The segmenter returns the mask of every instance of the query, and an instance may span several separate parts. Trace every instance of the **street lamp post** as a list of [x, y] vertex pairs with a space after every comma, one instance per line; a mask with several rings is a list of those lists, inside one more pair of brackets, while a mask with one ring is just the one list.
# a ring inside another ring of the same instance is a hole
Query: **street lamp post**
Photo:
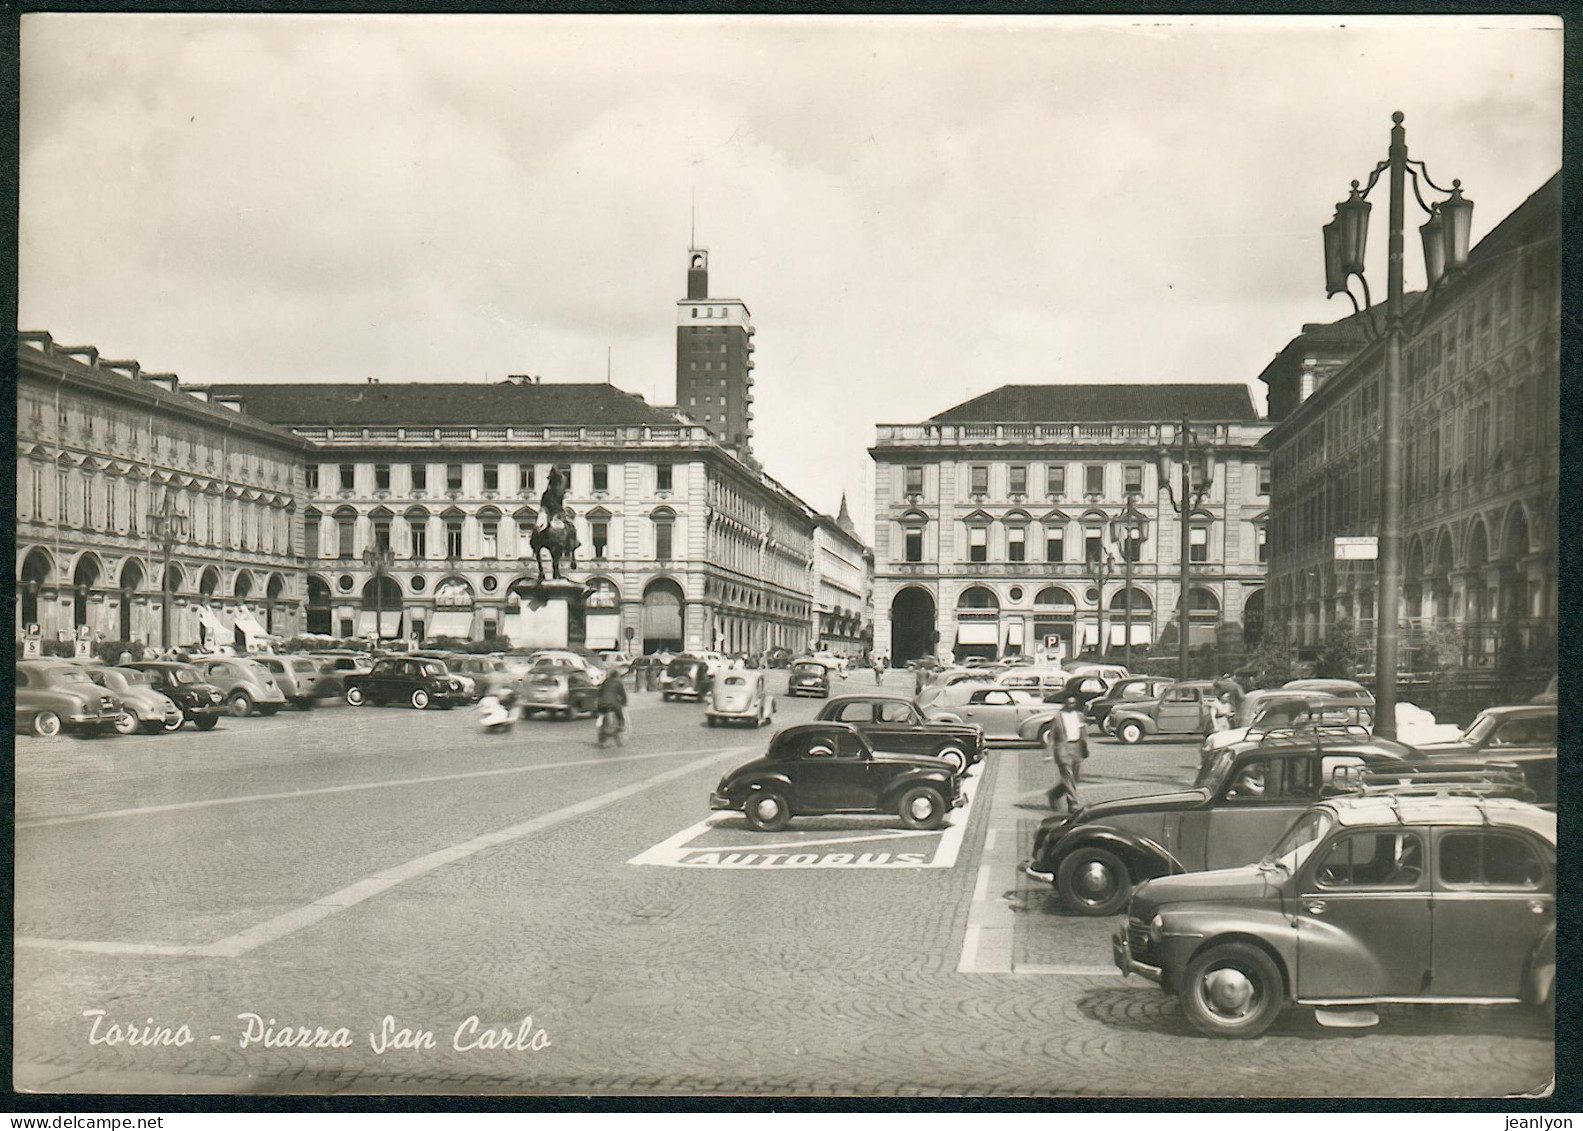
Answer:
[[1114, 573], [1114, 562], [1102, 547], [1089, 557], [1088, 562], [1091, 574], [1097, 585], [1098, 597], [1097, 619], [1100, 653], [1102, 657], [1108, 653], [1108, 641], [1106, 637], [1106, 626], [1105, 613], [1106, 609], [1105, 592], [1105, 585]]
[[1207, 441], [1200, 441], [1192, 430], [1189, 418], [1184, 415], [1178, 433], [1181, 482], [1181, 494], [1179, 499], [1171, 482], [1172, 450], [1162, 446], [1157, 455], [1160, 480], [1165, 486], [1173, 508], [1180, 517], [1180, 590], [1178, 603], [1179, 621], [1179, 680], [1188, 679], [1189, 653], [1190, 531], [1193, 513], [1201, 506], [1211, 489], [1216, 457], [1213, 445]]
[[167, 488], [164, 494], [162, 511], [149, 513], [146, 517], [151, 537], [163, 550], [163, 563], [161, 583], [161, 647], [166, 650], [171, 647], [171, 617], [173, 594], [171, 584], [174, 546], [186, 539], [188, 517], [174, 510], [172, 492]]
[[1111, 518], [1111, 539], [1120, 547], [1124, 571], [1125, 612], [1126, 620], [1124, 631], [1124, 665], [1130, 669], [1132, 657], [1133, 615], [1133, 567], [1135, 560], [1148, 536], [1148, 517], [1136, 508], [1136, 495], [1127, 495], [1127, 509]]
[[363, 556], [364, 563], [373, 571], [376, 611], [375, 637], [376, 645], [382, 638], [383, 606], [383, 590], [384, 580], [388, 577], [393, 558], [388, 545], [377, 543], [365, 549]]
[[[1401, 552], [1402, 500], [1401, 373], [1404, 336], [1404, 217], [1406, 178], [1411, 175], [1414, 197], [1429, 219], [1420, 229], [1430, 292], [1447, 276], [1467, 266], [1473, 203], [1462, 196], [1460, 179], [1449, 190], [1434, 184], [1423, 161], [1409, 160], [1401, 111], [1394, 113], [1387, 159], [1377, 164], [1363, 189], [1353, 180], [1349, 198], [1337, 205], [1335, 218], [1323, 228], [1327, 297], [1345, 293], [1359, 314], [1373, 307], [1363, 268], [1370, 206], [1367, 197], [1384, 171], [1389, 171], [1389, 214], [1387, 288], [1385, 308], [1385, 370], [1381, 395], [1381, 499], [1378, 541], [1378, 592], [1376, 602], [1376, 689], [1375, 733], [1394, 739], [1402, 572]], [[1365, 299], [1361, 306], [1348, 288], [1353, 275], [1359, 279]], [[1419, 182], [1447, 198], [1433, 203], [1426, 202]], [[1379, 336], [1367, 320], [1362, 329], [1375, 341]]]

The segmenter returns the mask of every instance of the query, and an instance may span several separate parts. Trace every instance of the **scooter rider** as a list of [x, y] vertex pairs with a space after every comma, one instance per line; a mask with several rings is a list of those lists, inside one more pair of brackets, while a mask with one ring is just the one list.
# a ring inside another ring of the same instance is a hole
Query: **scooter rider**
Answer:
[[600, 685], [597, 702], [598, 716], [597, 726], [601, 744], [607, 734], [619, 736], [625, 731], [624, 709], [627, 704], [628, 698], [622, 679], [619, 674], [612, 672]]

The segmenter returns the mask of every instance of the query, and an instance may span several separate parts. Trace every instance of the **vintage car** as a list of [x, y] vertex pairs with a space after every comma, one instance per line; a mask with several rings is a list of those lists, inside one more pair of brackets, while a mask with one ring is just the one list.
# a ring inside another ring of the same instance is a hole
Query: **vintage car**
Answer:
[[428, 658], [391, 656], [378, 659], [368, 674], [348, 677], [345, 683], [344, 699], [348, 705], [355, 707], [403, 702], [420, 711], [433, 706], [445, 709], [468, 703], [467, 693], [461, 681], [451, 675], [443, 662]]
[[593, 714], [597, 708], [599, 685], [593, 681], [585, 665], [568, 661], [562, 653], [545, 653], [537, 656], [521, 679], [522, 691], [520, 702], [523, 714], [543, 713], [547, 716], [567, 719]]
[[230, 713], [222, 689], [206, 680], [196, 667], [190, 664], [173, 661], [139, 661], [125, 665], [130, 669], [147, 673], [155, 689], [169, 697], [181, 710], [185, 721], [192, 721], [198, 729], [205, 731], [212, 730], [217, 724], [220, 717]]
[[819, 711], [816, 720], [840, 722], [854, 726], [877, 748], [892, 752], [928, 755], [945, 759], [960, 773], [984, 758], [984, 734], [977, 725], [928, 721], [912, 701], [903, 697], [876, 693], [843, 696], [829, 701]]
[[923, 709], [927, 721], [977, 725], [987, 741], [1032, 743], [1041, 741], [1042, 730], [1058, 715], [1058, 708], [1030, 693], [997, 685], [969, 681], [949, 686]]
[[196, 658], [191, 662], [203, 679], [221, 689], [231, 714], [236, 717], [247, 717], [256, 712], [262, 715], [273, 715], [287, 703], [284, 693], [269, 671], [249, 657], [220, 657], [216, 658]]
[[876, 751], [856, 728], [842, 723], [821, 722], [791, 727], [775, 735], [765, 756], [751, 760], [726, 773], [710, 796], [710, 809], [743, 812], [750, 826], [762, 832], [782, 829], [795, 816], [828, 814], [893, 813], [907, 829], [929, 830], [940, 826], [951, 809], [966, 803], [959, 775], [936, 757]]
[[1061, 686], [1044, 692], [1043, 698], [1048, 702], [1062, 705], [1068, 698], [1075, 699], [1079, 707], [1083, 708], [1086, 714], [1088, 703], [1106, 693], [1110, 685], [1109, 681], [1099, 675], [1069, 675]]
[[1114, 681], [1104, 693], [1087, 701], [1085, 711], [1089, 722], [1107, 734], [1112, 733], [1113, 725], [1110, 719], [1111, 711], [1118, 705], [1155, 698], [1175, 682], [1174, 678], [1158, 676], [1130, 676]]
[[1127, 667], [1120, 665], [1104, 663], [1075, 663], [1069, 666], [1070, 673], [1075, 676], [1097, 676], [1105, 680], [1109, 684], [1130, 677], [1131, 673]]
[[115, 729], [125, 712], [115, 695], [93, 682], [82, 667], [63, 660], [45, 660], [17, 661], [14, 670], [14, 726], [19, 733], [30, 733], [42, 737], [54, 737], [64, 731], [92, 735], [105, 733]]
[[573, 651], [557, 649], [535, 651], [530, 659], [534, 665], [540, 661], [561, 663], [581, 668], [591, 684], [597, 686], [606, 678], [607, 670], [601, 663], [585, 655]]
[[1516, 765], [1522, 772], [1538, 803], [1545, 806], [1554, 806], [1557, 802], [1557, 707], [1553, 705], [1522, 705], [1489, 708], [1479, 713], [1456, 742], [1420, 743], [1415, 747], [1420, 754], [1436, 759], [1451, 758], [1466, 762], [1493, 760]]
[[807, 695], [828, 698], [831, 684], [831, 674], [828, 666], [816, 660], [801, 658], [792, 662], [788, 678], [788, 695], [799, 696]]
[[1392, 741], [1339, 728], [1335, 730], [1273, 732], [1261, 741], [1224, 750], [1202, 771], [1192, 789], [1102, 802], [1069, 814], [1045, 818], [1036, 834], [1032, 854], [1023, 869], [1030, 877], [1053, 884], [1063, 906], [1082, 915], [1108, 915], [1122, 910], [1133, 886], [1153, 877], [1225, 867], [1255, 861], [1275, 842], [1293, 819], [1327, 794], [1353, 790], [1359, 768], [1406, 762], [1414, 757], [1412, 749]]
[[1003, 672], [997, 681], [1001, 686], [1026, 691], [1041, 697], [1058, 690], [1065, 685], [1070, 676], [1068, 672], [1058, 667], [1017, 666]]
[[1362, 702], [1372, 705], [1375, 701], [1373, 693], [1360, 683], [1352, 680], [1321, 678], [1292, 679], [1282, 686], [1282, 690], [1291, 691], [1315, 691], [1325, 693], [1344, 700]]
[[321, 672], [318, 688], [319, 693], [326, 697], [339, 697], [344, 695], [346, 679], [352, 676], [365, 675], [372, 670], [373, 658], [370, 654], [345, 651], [311, 652], [308, 657], [319, 666]]
[[[1320, 1023], [1371, 1024], [1378, 1017], [1357, 1009], [1378, 1003], [1527, 1004], [1554, 1018], [1556, 815], [1511, 799], [1447, 795], [1415, 796], [1410, 790], [1332, 799], [1304, 812], [1256, 865], [1148, 881], [1133, 893], [1126, 926], [1112, 938], [1113, 959], [1124, 974], [1140, 973], [1180, 999], [1185, 1015], [1200, 1032], [1215, 1036], [1253, 1039], [1268, 1029], [1287, 1002], [1316, 1007]], [[1352, 1007], [1345, 1019], [1326, 1012], [1326, 1007]]]
[[182, 711], [170, 697], [155, 689], [152, 678], [145, 672], [99, 664], [85, 664], [83, 669], [91, 681], [114, 695], [125, 712], [114, 728], [123, 735], [145, 732], [172, 732], [180, 729], [184, 721]]
[[1112, 707], [1110, 714], [1111, 732], [1123, 742], [1130, 744], [1141, 742], [1145, 737], [1159, 735], [1183, 735], [1206, 736], [1212, 729], [1212, 715], [1209, 704], [1219, 696], [1211, 681], [1181, 681], [1166, 687], [1158, 696]]
[[1556, 705], [1558, 701], [1558, 676], [1552, 676], [1543, 690], [1533, 696], [1529, 702], [1533, 704], [1541, 704]]
[[455, 677], [465, 677], [473, 683], [468, 696], [476, 701], [487, 695], [498, 696], [507, 691], [516, 691], [520, 688], [519, 677], [512, 672], [504, 660], [481, 655], [458, 655], [446, 661], [447, 668]]
[[324, 686], [327, 675], [321, 662], [305, 655], [278, 655], [262, 654], [251, 657], [253, 661], [268, 672], [289, 703], [300, 710], [309, 710], [317, 698], [326, 697], [328, 693]]
[[742, 670], [728, 670], [717, 675], [713, 684], [706, 713], [707, 724], [712, 727], [725, 722], [750, 722], [757, 727], [771, 723], [775, 710], [775, 701], [767, 688], [765, 675], [762, 671]]
[[710, 691], [713, 678], [705, 661], [693, 656], [681, 655], [668, 663], [660, 678], [660, 685], [663, 701], [684, 700], [699, 702]]
[[1208, 762], [1218, 750], [1258, 736], [1272, 728], [1307, 725], [1356, 725], [1372, 731], [1372, 706], [1358, 702], [1339, 699], [1324, 692], [1275, 689], [1249, 693], [1233, 718], [1230, 729], [1209, 732], [1201, 747], [1201, 761]]

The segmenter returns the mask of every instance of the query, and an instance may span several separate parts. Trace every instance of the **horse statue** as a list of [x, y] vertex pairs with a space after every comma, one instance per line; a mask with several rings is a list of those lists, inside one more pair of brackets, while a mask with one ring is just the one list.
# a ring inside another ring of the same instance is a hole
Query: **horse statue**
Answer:
[[551, 518], [548, 526], [535, 529], [531, 535], [530, 547], [538, 564], [540, 582], [545, 580], [543, 552], [549, 550], [553, 579], [562, 580], [562, 558], [566, 559], [568, 569], [576, 568], [575, 550], [580, 543], [574, 525], [564, 514]]

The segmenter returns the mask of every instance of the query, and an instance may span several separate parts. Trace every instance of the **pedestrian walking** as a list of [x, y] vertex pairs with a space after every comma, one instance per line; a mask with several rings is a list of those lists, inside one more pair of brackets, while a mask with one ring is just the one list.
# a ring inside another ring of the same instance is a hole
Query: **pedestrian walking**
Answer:
[[1049, 736], [1048, 757], [1053, 760], [1061, 778], [1046, 794], [1049, 807], [1056, 810], [1058, 800], [1065, 800], [1069, 811], [1074, 812], [1078, 809], [1077, 788], [1080, 776], [1081, 762], [1088, 757], [1086, 737], [1087, 720], [1075, 697], [1068, 697], [1047, 732]]
[[874, 659], [873, 663], [874, 677], [876, 685], [882, 684], [886, 661], [884, 655], [877, 655]]
[[1232, 712], [1232, 708], [1224, 697], [1211, 697], [1208, 702], [1210, 728], [1212, 732], [1221, 732], [1230, 729]]

